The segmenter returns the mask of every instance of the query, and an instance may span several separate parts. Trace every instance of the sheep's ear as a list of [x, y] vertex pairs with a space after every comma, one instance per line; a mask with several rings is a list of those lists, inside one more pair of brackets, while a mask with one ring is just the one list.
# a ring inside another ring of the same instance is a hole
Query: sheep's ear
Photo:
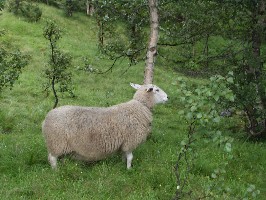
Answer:
[[138, 89], [142, 86], [141, 85], [132, 83], [130, 83], [131, 87], [132, 87], [137, 90]]
[[153, 87], [149, 87], [151, 88], [147, 88], [146, 91], [147, 92], [152, 92], [153, 91]]

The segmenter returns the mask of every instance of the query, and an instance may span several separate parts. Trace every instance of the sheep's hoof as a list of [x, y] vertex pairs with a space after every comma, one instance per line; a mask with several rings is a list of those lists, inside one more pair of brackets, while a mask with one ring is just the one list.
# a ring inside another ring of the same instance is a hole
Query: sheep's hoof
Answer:
[[132, 170], [133, 169], [133, 165], [132, 164], [129, 166], [127, 166], [127, 170]]

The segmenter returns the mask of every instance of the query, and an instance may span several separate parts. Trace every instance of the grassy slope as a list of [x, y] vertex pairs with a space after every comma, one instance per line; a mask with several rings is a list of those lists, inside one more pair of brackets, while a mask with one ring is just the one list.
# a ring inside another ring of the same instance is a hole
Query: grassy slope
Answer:
[[[134, 92], [129, 86], [129, 82], [142, 83], [143, 73], [144, 62], [133, 67], [121, 77], [121, 70], [125, 69], [126, 63], [122, 62], [116, 66], [112, 74], [101, 75], [89, 74], [77, 70], [77, 66], [81, 66], [83, 57], [88, 57], [92, 65], [101, 69], [106, 69], [113, 63], [105, 59], [102, 59], [97, 50], [96, 38], [97, 28], [93, 20], [81, 14], [75, 14], [73, 18], [67, 19], [63, 17], [63, 12], [56, 9], [42, 5], [43, 13], [43, 19], [35, 24], [31, 24], [15, 17], [11, 14], [5, 12], [0, 17], [0, 27], [7, 30], [7, 35], [1, 38], [2, 42], [10, 42], [32, 56], [31, 63], [24, 69], [22, 74], [12, 90], [4, 90], [0, 97], [0, 117], [2, 129], [10, 134], [0, 134], [0, 199], [143, 199], [169, 199], [173, 196], [176, 186], [173, 169], [176, 159], [176, 153], [179, 148], [180, 141], [184, 138], [186, 124], [180, 120], [177, 114], [179, 105], [176, 96], [175, 88], [171, 84], [176, 78], [176, 74], [166, 70], [161, 66], [157, 66], [155, 78], [155, 83], [164, 89], [172, 99], [167, 105], [161, 105], [155, 108], [154, 113], [153, 133], [147, 142], [139, 147], [134, 153], [133, 169], [128, 172], [125, 168], [125, 164], [121, 162], [120, 156], [116, 155], [100, 162], [90, 165], [66, 159], [64, 164], [60, 164], [60, 170], [56, 172], [52, 171], [48, 165], [45, 145], [41, 132], [41, 123], [45, 115], [53, 105], [53, 100], [51, 94], [47, 99], [42, 90], [42, 85], [44, 81], [41, 75], [47, 61], [48, 49], [48, 42], [42, 37], [42, 32], [46, 18], [55, 19], [61, 27], [65, 28], [65, 33], [60, 42], [60, 47], [73, 55], [73, 61], [74, 81], [76, 98], [72, 99], [66, 96], [60, 99], [59, 105], [70, 104], [100, 106], [111, 105], [131, 99]], [[234, 146], [235, 159], [229, 162], [225, 182], [231, 189], [237, 200], [244, 195], [248, 184], [254, 184], [261, 191], [260, 200], [266, 195], [266, 186], [264, 181], [266, 161], [266, 145], [262, 143], [255, 143], [245, 142], [237, 136]], [[198, 146], [199, 152], [198, 161], [193, 172], [195, 190], [200, 190], [201, 186], [207, 183], [208, 177], [224, 160], [224, 154], [222, 150], [212, 145], [207, 146], [199, 142]], [[228, 122], [224, 122], [225, 127], [229, 127]]]

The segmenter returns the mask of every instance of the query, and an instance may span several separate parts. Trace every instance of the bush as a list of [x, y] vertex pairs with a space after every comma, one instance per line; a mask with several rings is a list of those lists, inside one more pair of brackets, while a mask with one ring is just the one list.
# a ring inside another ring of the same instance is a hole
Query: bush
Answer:
[[19, 9], [21, 5], [22, 0], [8, 0], [7, 3], [7, 7], [8, 11], [14, 13], [14, 14], [18, 14], [19, 13]]
[[0, 3], [0, 10], [1, 12], [4, 8], [5, 0], [1, 0]]
[[38, 6], [37, 4], [33, 4], [33, 3], [21, 0], [9, 0], [7, 4], [7, 10], [17, 15], [19, 15], [25, 17], [28, 21], [32, 22], [36, 22], [39, 21], [42, 15], [42, 11], [41, 10]]
[[20, 9], [22, 14], [22, 16], [23, 16], [29, 20], [31, 22], [35, 22], [39, 21], [42, 15], [42, 11], [41, 10], [38, 6], [38, 5], [30, 3], [25, 1], [26, 2], [22, 2], [22, 5]]
[[8, 87], [12, 88], [12, 87], [14, 83], [18, 78], [21, 72], [22, 72], [22, 68], [26, 66], [27, 65], [29, 60], [28, 56], [23, 55], [19, 50], [13, 51], [7, 50], [3, 47], [0, 47], [0, 93], [4, 87]]

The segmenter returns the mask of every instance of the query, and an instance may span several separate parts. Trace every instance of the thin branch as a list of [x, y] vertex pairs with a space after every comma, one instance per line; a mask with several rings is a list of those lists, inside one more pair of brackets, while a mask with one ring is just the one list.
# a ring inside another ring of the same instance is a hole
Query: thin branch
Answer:
[[104, 74], [110, 71], [112, 72], [113, 68], [114, 68], [115, 64], [119, 58], [120, 59], [122, 57], [124, 57], [124, 55], [119, 55], [121, 56], [118, 56], [115, 58], [113, 63], [110, 68], [103, 72], [95, 72], [98, 74]]
[[[192, 121], [189, 126], [188, 133], [187, 132], [188, 140], [187, 144], [184, 145], [184, 147], [178, 155], [178, 158], [175, 167], [175, 173], [177, 180], [177, 186], [180, 188], [177, 188], [175, 198], [174, 196], [174, 200], [182, 199], [181, 198], [183, 194], [184, 196], [184, 189], [188, 180], [188, 176], [191, 169], [189, 161], [188, 162], [187, 152], [191, 145], [195, 140], [193, 137], [193, 134], [194, 136], [196, 126], [195, 125], [196, 121]], [[182, 158], [184, 158], [186, 166], [185, 176], [183, 179], [183, 181], [181, 180], [179, 168], [179, 164]], [[191, 194], [192, 191], [190, 191], [186, 194]]]
[[[112, 59], [113, 61], [114, 59], [114, 61], [111, 66], [112, 67], [109, 67], [106, 71], [100, 72], [96, 72], [94, 73], [100, 74], [104, 74], [110, 71], [112, 72], [113, 69], [117, 61], [122, 58], [130, 58], [135, 57], [133, 56], [137, 54], [141, 51], [145, 49], [146, 48], [141, 48], [135, 51], [130, 55], [126, 53], [122, 53], [122, 54], [117, 56]], [[122, 75], [125, 74], [132, 65], [133, 62], [131, 58], [130, 61], [130, 63], [128, 68], [122, 73]], [[106, 51], [105, 54], [111, 57]]]

